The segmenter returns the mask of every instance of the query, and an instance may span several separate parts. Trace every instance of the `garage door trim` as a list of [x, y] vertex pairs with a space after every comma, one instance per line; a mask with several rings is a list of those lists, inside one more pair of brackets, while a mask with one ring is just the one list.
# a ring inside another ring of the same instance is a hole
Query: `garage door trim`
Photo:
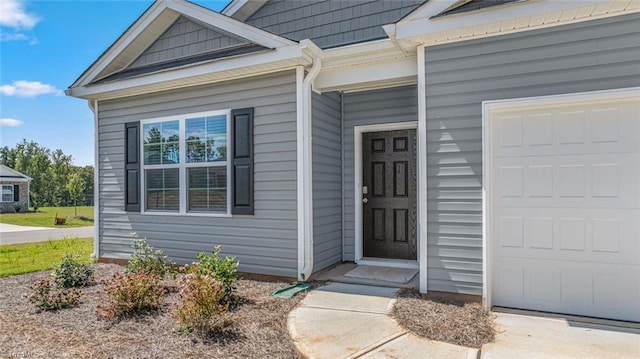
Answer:
[[492, 187], [492, 143], [490, 122], [493, 115], [502, 112], [543, 106], [547, 107], [562, 106], [569, 104], [604, 102], [608, 102], [640, 97], [640, 87], [629, 88], [545, 96], [486, 101], [482, 101], [482, 117], [483, 135], [482, 139], [483, 155], [483, 189], [482, 193], [483, 205], [483, 235], [482, 239], [483, 247], [483, 306], [489, 310], [493, 304], [492, 264], [494, 259], [491, 244], [492, 235], [490, 225], [492, 218], [492, 205], [491, 200], [493, 192]]

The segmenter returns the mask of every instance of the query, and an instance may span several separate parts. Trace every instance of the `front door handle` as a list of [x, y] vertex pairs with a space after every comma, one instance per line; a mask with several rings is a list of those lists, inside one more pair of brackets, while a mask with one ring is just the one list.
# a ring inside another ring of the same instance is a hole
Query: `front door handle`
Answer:
[[363, 198], [362, 201], [363, 203], [367, 203], [368, 201], [368, 199], [367, 198]]

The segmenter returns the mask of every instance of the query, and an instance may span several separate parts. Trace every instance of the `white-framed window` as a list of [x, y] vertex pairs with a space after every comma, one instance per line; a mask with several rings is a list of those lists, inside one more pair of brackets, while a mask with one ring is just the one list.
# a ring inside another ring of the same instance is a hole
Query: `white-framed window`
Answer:
[[141, 121], [141, 135], [142, 173], [141, 180], [143, 213], [193, 214], [219, 216], [230, 216], [230, 173], [231, 169], [228, 150], [230, 146], [230, 110], [224, 110], [145, 120]]
[[12, 185], [2, 185], [1, 192], [1, 202], [14, 202], [14, 186]]

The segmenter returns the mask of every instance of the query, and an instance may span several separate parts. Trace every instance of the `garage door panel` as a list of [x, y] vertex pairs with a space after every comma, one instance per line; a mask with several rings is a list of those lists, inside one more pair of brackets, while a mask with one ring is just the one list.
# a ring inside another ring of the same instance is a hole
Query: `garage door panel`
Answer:
[[484, 161], [490, 160], [488, 177], [483, 177], [488, 190], [488, 247], [492, 300], [494, 305], [640, 322], [640, 97], [637, 92], [625, 92], [593, 94], [550, 98], [532, 105], [518, 106], [519, 101], [515, 100], [512, 107], [488, 111], [489, 121], [485, 130], [486, 150]]
[[494, 206], [501, 207], [529, 206], [540, 207], [580, 207], [603, 208], [640, 208], [640, 153], [623, 153], [619, 154], [515, 157], [495, 159], [492, 166], [493, 183], [497, 184], [494, 188], [492, 199]]
[[495, 158], [518, 156], [593, 154], [631, 152], [640, 152], [640, 144], [634, 135], [640, 131], [640, 123], [635, 121], [640, 105], [627, 101], [611, 103], [581, 104], [579, 109], [574, 105], [508, 110], [494, 116], [491, 124], [492, 138], [492, 151]]
[[548, 259], [563, 261], [579, 261], [585, 263], [612, 263], [640, 265], [640, 241], [637, 236], [640, 231], [640, 210], [565, 208], [495, 208], [493, 212], [494, 220], [492, 230], [494, 240], [493, 249], [496, 256], [513, 258]]
[[636, 280], [640, 274], [636, 266], [631, 266], [604, 264], [592, 264], [587, 271], [581, 263], [533, 259], [512, 259], [499, 261], [494, 269], [496, 285], [494, 305], [508, 307], [557, 312], [561, 308], [562, 313], [636, 321], [640, 321], [640, 306], [631, 304], [627, 299], [640, 297], [640, 283]]

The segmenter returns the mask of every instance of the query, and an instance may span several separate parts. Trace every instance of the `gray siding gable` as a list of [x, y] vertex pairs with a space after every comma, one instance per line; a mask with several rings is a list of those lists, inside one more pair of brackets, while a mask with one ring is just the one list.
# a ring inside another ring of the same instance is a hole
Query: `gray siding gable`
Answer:
[[310, 39], [321, 48], [328, 48], [361, 42], [387, 38], [382, 25], [395, 23], [422, 4], [425, 0], [301, 0], [297, 1], [285, 0], [271, 0], [246, 20], [246, 23], [295, 41]]
[[428, 189], [428, 290], [482, 294], [482, 101], [552, 95], [633, 87], [640, 86], [640, 14], [631, 14], [544, 29], [434, 46], [425, 48], [426, 86]]
[[221, 31], [206, 27], [184, 16], [180, 16], [174, 23], [129, 66], [129, 68], [136, 68], [202, 54], [209, 52], [228, 48], [240, 45], [251, 44], [248, 40]]

